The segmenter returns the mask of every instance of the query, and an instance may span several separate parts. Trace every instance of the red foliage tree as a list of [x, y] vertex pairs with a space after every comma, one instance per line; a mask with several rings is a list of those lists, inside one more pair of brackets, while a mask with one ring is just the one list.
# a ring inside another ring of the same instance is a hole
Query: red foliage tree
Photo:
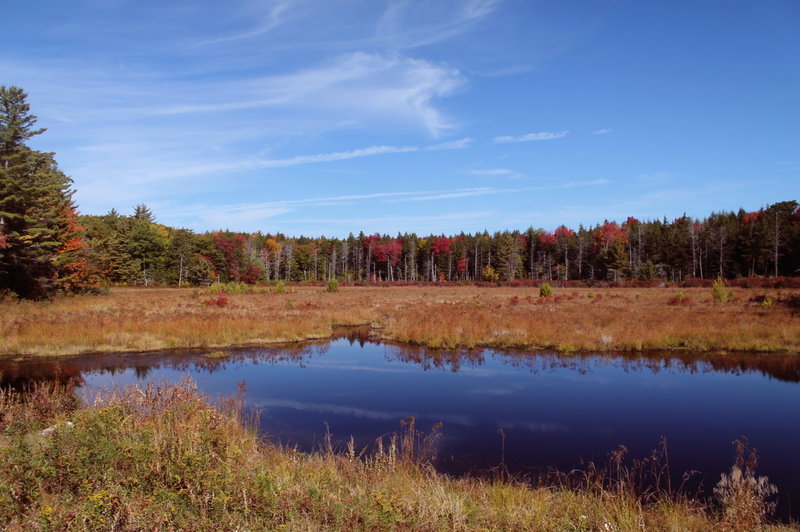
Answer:
[[595, 249], [607, 249], [618, 243], [627, 244], [627, 236], [624, 230], [615, 222], [610, 222], [606, 221], [594, 231]]
[[394, 266], [399, 263], [402, 252], [402, 242], [398, 239], [392, 238], [384, 242], [375, 244], [374, 251], [374, 255], [377, 262], [386, 263]]
[[752, 211], [754, 212], [749, 212], [744, 215], [742, 219], [742, 225], [748, 225], [757, 221], [761, 213], [758, 211]]
[[555, 239], [560, 241], [568, 239], [575, 235], [574, 230], [570, 229], [563, 225], [560, 225], [555, 231], [553, 235]]
[[90, 260], [87, 246], [84, 239], [85, 227], [78, 223], [78, 214], [73, 206], [67, 206], [62, 213], [64, 219], [63, 228], [60, 238], [63, 243], [58, 250], [54, 261], [59, 288], [65, 290], [74, 292], [99, 289], [101, 278], [100, 272], [96, 265]]
[[365, 237], [363, 241], [363, 247], [366, 249], [371, 249], [375, 250], [376, 246], [380, 240], [380, 234], [376, 233]]
[[554, 245], [556, 241], [556, 237], [554, 234], [547, 231], [542, 231], [538, 236], [538, 242], [537, 244], [540, 249], [549, 249]]
[[252, 284], [256, 282], [260, 275], [260, 271], [258, 267], [252, 263], [246, 252], [247, 239], [243, 234], [227, 235], [218, 232], [214, 234], [213, 241], [215, 246], [222, 256], [224, 260], [224, 266], [230, 280]]
[[457, 262], [456, 270], [459, 276], [465, 275], [468, 269], [468, 258], [466, 254], [463, 254], [459, 259], [458, 264]]
[[435, 257], [442, 254], [451, 254], [451, 239], [446, 237], [439, 237], [431, 244], [431, 249]]

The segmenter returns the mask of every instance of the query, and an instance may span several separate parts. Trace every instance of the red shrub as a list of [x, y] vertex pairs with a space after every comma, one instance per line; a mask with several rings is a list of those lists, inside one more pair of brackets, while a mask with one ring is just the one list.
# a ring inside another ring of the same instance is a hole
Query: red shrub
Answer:
[[225, 292], [219, 291], [215, 298], [208, 299], [203, 301], [204, 304], [210, 307], [216, 306], [222, 308], [226, 307], [228, 303], [228, 298]]

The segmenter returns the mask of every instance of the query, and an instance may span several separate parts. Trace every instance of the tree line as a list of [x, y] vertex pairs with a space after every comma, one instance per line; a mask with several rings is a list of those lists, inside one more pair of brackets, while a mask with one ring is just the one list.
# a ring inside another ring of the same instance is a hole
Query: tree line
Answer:
[[13, 293], [24, 298], [47, 298], [58, 292], [94, 291], [106, 285], [201, 285], [213, 282], [324, 281], [332, 279], [354, 282], [438, 282], [461, 281], [574, 280], [595, 281], [712, 279], [763, 276], [795, 276], [800, 274], [800, 209], [796, 200], [778, 202], [754, 212], [718, 212], [699, 220], [685, 216], [676, 219], [607, 221], [592, 227], [541, 229], [451, 235], [383, 234], [350, 234], [347, 238], [289, 237], [280, 233], [247, 233], [224, 231], [200, 233], [159, 224], [148, 206], [138, 204], [128, 216], [112, 210], [104, 216], [79, 216], [72, 200], [71, 180], [57, 167], [53, 154], [30, 150], [25, 141], [45, 130], [35, 129], [36, 117], [31, 115], [24, 90], [2, 86], [0, 90], [0, 294]]
[[800, 212], [797, 201], [784, 201], [751, 213], [746, 211], [713, 213], [701, 220], [684, 216], [678, 219], [641, 221], [631, 217], [621, 223], [606, 221], [593, 227], [542, 229], [453, 235], [381, 234], [350, 234], [347, 238], [289, 237], [283, 234], [219, 231], [200, 234], [157, 224], [150, 209], [141, 204], [128, 216], [112, 211], [103, 216], [80, 216], [88, 248], [101, 278], [115, 284], [198, 285], [212, 282], [309, 281], [413, 282], [549, 280], [654, 280], [683, 281], [690, 278], [712, 279], [763, 276], [792, 276], [800, 274]]

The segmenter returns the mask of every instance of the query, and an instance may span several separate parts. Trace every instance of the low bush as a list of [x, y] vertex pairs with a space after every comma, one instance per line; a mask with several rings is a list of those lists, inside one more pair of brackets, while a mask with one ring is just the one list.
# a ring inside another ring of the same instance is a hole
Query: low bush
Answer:
[[539, 292], [539, 296], [542, 297], [549, 297], [553, 295], [553, 291], [551, 286], [547, 283], [543, 283], [540, 287]]
[[227, 294], [223, 291], [219, 291], [214, 298], [207, 299], [202, 302], [207, 306], [223, 308], [228, 305], [228, 299]]
[[334, 278], [335, 279], [331, 279], [327, 282], [326, 289], [327, 292], [335, 292], [339, 291], [339, 285], [338, 281]]
[[667, 301], [668, 304], [673, 305], [680, 305], [689, 303], [690, 299], [685, 295], [683, 291], [679, 291], [678, 293]]

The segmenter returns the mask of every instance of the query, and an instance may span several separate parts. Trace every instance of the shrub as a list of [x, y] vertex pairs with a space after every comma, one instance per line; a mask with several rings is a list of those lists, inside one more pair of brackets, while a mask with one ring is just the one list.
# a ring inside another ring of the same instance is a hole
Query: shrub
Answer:
[[286, 286], [284, 281], [278, 281], [275, 286], [276, 293], [286, 293]]
[[498, 272], [490, 265], [488, 265], [483, 268], [482, 272], [482, 276], [485, 281], [495, 282], [498, 281], [500, 277]]
[[208, 286], [205, 292], [209, 294], [225, 293], [228, 294], [245, 294], [252, 291], [252, 287], [242, 282], [236, 282], [232, 281], [227, 283], [215, 282]]
[[550, 287], [549, 283], [545, 283], [543, 284], [542, 284], [539, 290], [539, 296], [542, 297], [549, 297], [553, 295], [553, 291], [551, 285]]
[[667, 303], [671, 305], [679, 305], [688, 303], [689, 301], [683, 291], [679, 291], [675, 296], [669, 299]]
[[723, 473], [720, 480], [713, 490], [715, 496], [722, 507], [724, 528], [732, 530], [756, 530], [765, 522], [767, 517], [774, 512], [776, 504], [772, 497], [778, 492], [776, 486], [770, 483], [766, 476], [760, 476], [756, 475], [757, 457], [757, 452], [749, 446], [747, 439], [733, 441], [736, 448], [736, 460], [729, 473]]
[[208, 299], [203, 301], [204, 304], [210, 307], [215, 306], [222, 308], [226, 307], [228, 303], [228, 297], [224, 291], [219, 291], [214, 298]]
[[719, 276], [712, 284], [712, 299], [716, 302], [726, 302], [729, 298], [730, 293], [725, 290], [725, 285], [723, 279]]
[[335, 279], [331, 279], [327, 282], [326, 291], [329, 292], [337, 292], [339, 289], [339, 284], [337, 280]]

